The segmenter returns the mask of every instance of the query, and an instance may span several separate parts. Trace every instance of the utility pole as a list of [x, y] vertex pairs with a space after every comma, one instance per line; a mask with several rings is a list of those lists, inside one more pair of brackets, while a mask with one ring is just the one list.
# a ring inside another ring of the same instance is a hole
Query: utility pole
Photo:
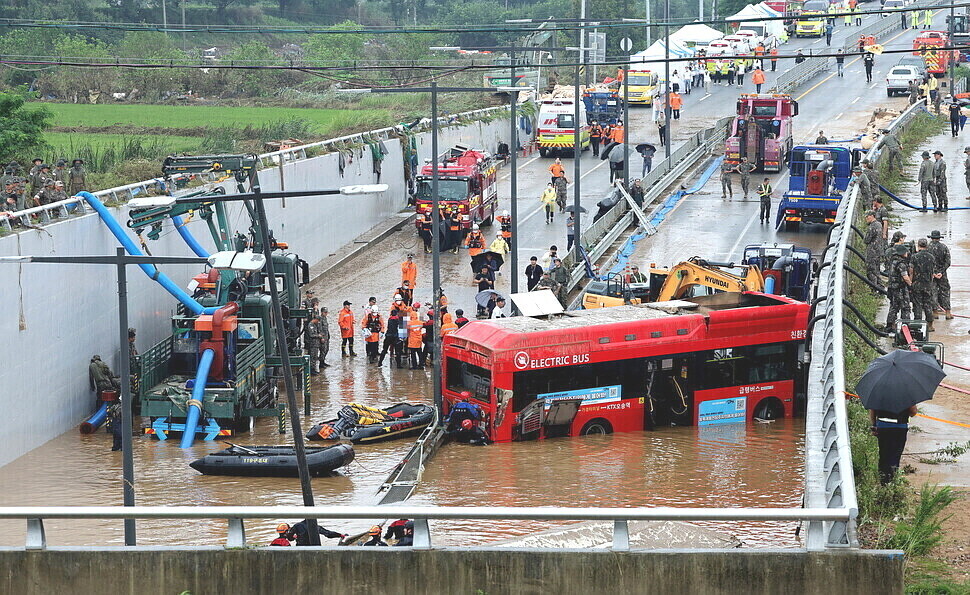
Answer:
[[434, 335], [432, 339], [433, 352], [432, 373], [434, 404], [439, 416], [443, 415], [443, 398], [441, 387], [440, 314], [441, 283], [440, 272], [440, 230], [441, 220], [439, 210], [439, 197], [438, 193], [439, 179], [438, 130], [438, 105], [437, 101], [438, 85], [436, 81], [430, 83], [431, 91], [432, 151], [432, 202], [433, 290], [432, 297], [433, 303], [432, 310]]
[[[518, 234], [516, 233], [518, 220], [517, 203], [517, 170], [518, 132], [517, 117], [516, 113], [518, 92], [513, 90], [510, 94], [510, 109], [511, 127], [510, 150], [510, 214], [512, 221], [512, 230], [510, 246], [511, 284], [511, 293], [517, 293], [519, 273], [518, 266]], [[509, 51], [510, 67], [510, 78], [509, 87], [517, 88], [515, 61], [516, 60], [515, 49]]]
[[666, 157], [670, 159], [671, 153], [671, 134], [672, 126], [670, 104], [669, 102], [671, 85], [670, 76], [670, 50], [669, 45], [670, 33], [669, 29], [670, 11], [670, 0], [665, 0], [664, 21], [664, 38], [665, 60], [665, 82], [664, 95], [665, 135], [664, 144]]
[[[167, 30], [167, 19], [166, 4], [166, 0], [161, 0], [162, 16], [163, 24], [163, 28]], [[168, 33], [166, 30], [166, 36]]]
[[650, 26], [651, 18], [651, 0], [645, 0], [645, 9], [646, 31], [646, 42], [648, 49], [652, 44], [652, 30]]
[[[954, 0], [950, 0], [949, 13], [949, 22], [948, 26], [949, 40], [950, 45], [954, 45], [955, 23], [955, 11]], [[955, 61], [952, 57], [949, 61], [949, 87], [948, 91], [955, 102], [956, 102], [954, 81], [955, 75], [954, 63]]]

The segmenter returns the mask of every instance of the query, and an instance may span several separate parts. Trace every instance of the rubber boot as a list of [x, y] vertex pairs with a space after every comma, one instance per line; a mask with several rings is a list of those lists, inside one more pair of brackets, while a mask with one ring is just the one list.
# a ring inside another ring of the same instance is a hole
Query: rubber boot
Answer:
[[954, 316], [950, 310], [946, 310], [945, 313], [945, 318], [946, 320], [950, 320], [954, 319]]

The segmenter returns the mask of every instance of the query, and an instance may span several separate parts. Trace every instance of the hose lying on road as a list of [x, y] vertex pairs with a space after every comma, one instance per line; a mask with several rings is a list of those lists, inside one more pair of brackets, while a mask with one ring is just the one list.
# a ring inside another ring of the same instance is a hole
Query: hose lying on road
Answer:
[[[881, 185], [878, 185], [880, 190], [891, 198], [896, 202], [911, 209], [917, 210], [921, 210], [924, 208], [920, 206], [915, 206], [901, 199]], [[970, 210], [970, 207], [947, 207], [947, 211], [956, 210]]]

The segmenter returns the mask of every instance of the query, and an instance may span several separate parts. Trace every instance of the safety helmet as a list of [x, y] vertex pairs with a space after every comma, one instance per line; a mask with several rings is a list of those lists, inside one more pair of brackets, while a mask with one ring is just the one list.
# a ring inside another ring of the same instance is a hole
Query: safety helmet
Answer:
[[503, 232], [501, 230], [497, 230], [496, 233], [496, 237], [502, 237]]
[[381, 530], [382, 531], [380, 526], [372, 526], [372, 528], [368, 531], [368, 535], [372, 536], [376, 536], [381, 534]]
[[393, 298], [394, 301], [400, 301], [403, 299], [401, 295], [399, 294], [395, 294]]
[[419, 308], [420, 308], [421, 304], [418, 302], [414, 302], [412, 305], [412, 306], [415, 310]]
[[286, 523], [281, 523], [277, 526], [276, 530], [278, 534], [283, 534], [287, 533], [290, 529], [290, 526]]
[[480, 229], [478, 224], [474, 224], [473, 223], [472, 228], [474, 231], [478, 231]]
[[503, 210], [502, 212], [502, 216], [505, 217], [509, 216], [509, 211], [507, 210]]
[[464, 419], [461, 423], [461, 425], [462, 429], [466, 430], [470, 430], [473, 428], [474, 424], [471, 419]]

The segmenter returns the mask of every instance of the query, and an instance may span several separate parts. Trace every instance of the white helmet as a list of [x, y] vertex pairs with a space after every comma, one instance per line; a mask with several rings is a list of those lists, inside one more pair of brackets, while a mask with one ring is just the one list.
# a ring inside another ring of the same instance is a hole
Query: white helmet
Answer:
[[402, 301], [403, 297], [399, 294], [395, 294], [393, 300], [396, 301]]
[[502, 237], [503, 232], [501, 230], [497, 230], [496, 232], [496, 236], [498, 237]]
[[507, 210], [503, 210], [501, 214], [504, 218], [505, 217], [509, 216], [509, 211]]
[[472, 226], [472, 230], [477, 231], [480, 229], [478, 224], [473, 224]]

